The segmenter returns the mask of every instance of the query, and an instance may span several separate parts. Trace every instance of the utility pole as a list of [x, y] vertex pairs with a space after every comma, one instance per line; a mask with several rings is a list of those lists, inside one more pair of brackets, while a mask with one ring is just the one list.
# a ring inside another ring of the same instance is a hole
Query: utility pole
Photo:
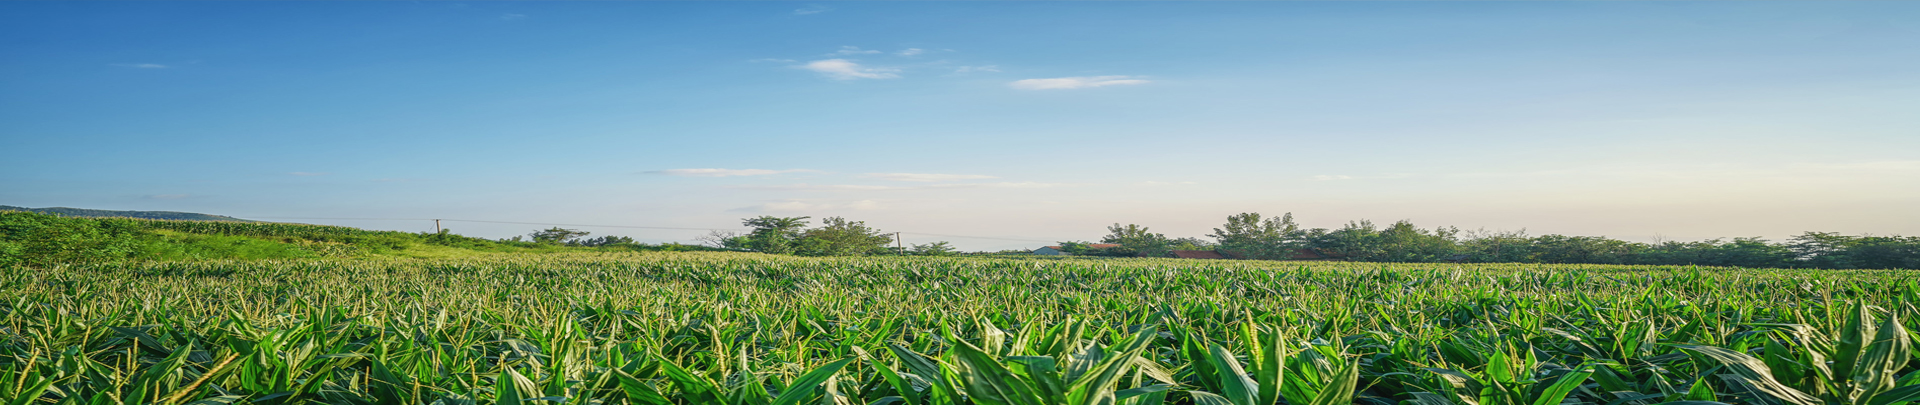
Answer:
[[896, 238], [896, 252], [900, 255], [904, 255], [904, 249], [901, 240], [901, 232], [895, 232]]
[[437, 234], [442, 232], [442, 229], [440, 223], [441, 219], [434, 219], [435, 225], [435, 233]]

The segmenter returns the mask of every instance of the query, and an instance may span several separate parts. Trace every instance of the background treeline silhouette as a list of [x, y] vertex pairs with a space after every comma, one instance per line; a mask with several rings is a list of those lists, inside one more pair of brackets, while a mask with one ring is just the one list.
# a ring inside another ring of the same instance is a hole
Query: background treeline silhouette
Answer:
[[1524, 230], [1507, 232], [1463, 231], [1452, 227], [1421, 228], [1405, 220], [1382, 227], [1366, 220], [1354, 221], [1336, 229], [1298, 227], [1290, 213], [1275, 217], [1245, 213], [1231, 216], [1224, 225], [1207, 235], [1211, 240], [1195, 238], [1170, 238], [1134, 224], [1110, 226], [1108, 235], [1099, 242], [1122, 245], [1106, 249], [1087, 249], [1088, 242], [1062, 242], [1069, 252], [1088, 255], [1165, 257], [1173, 250], [1211, 250], [1236, 259], [1287, 260], [1304, 256], [1341, 260], [1391, 262], [1553, 263], [1734, 266], [1754, 268], [1920, 269], [1920, 237], [1849, 235], [1826, 232], [1807, 232], [1779, 243], [1757, 238], [1715, 239], [1689, 242], [1667, 241], [1644, 243], [1593, 236], [1527, 235]]

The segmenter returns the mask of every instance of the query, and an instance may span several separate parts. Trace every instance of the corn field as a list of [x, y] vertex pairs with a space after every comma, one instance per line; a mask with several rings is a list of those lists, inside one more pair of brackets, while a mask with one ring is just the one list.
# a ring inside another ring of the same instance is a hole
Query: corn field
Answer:
[[474, 259], [328, 259], [282, 262], [119, 263], [12, 269], [0, 276], [0, 396], [5, 404], [632, 404], [1327, 405], [1331, 404], [1616, 405], [1686, 404], [1889, 405], [1920, 401], [1913, 326], [1920, 289], [1912, 271], [1839, 271], [1583, 265], [1484, 265], [1170, 260], [1033, 260], [956, 258], [800, 258], [738, 253], [570, 253], [503, 255]]

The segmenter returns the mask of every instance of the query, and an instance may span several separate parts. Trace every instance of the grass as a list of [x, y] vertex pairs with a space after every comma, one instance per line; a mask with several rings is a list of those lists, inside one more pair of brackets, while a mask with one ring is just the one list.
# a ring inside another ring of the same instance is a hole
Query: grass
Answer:
[[0, 398], [26, 403], [633, 404], [1383, 404], [1735, 403], [1892, 405], [1920, 398], [1911, 332], [1920, 290], [1910, 271], [1838, 271], [1587, 265], [1487, 265], [1193, 261], [1161, 259], [1023, 260], [965, 258], [800, 258], [737, 253], [492, 254], [442, 258], [365, 257], [256, 261], [130, 262], [59, 266], [0, 274]]

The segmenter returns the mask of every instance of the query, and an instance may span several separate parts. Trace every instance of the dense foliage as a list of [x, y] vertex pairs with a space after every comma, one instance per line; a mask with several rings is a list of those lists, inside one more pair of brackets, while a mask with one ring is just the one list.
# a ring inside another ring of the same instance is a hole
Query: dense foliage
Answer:
[[[1601, 264], [1733, 266], [1755, 268], [1920, 269], [1920, 237], [1886, 236], [1852, 236], [1810, 231], [1780, 244], [1756, 238], [1715, 239], [1691, 242], [1638, 243], [1600, 237], [1554, 235], [1528, 236], [1523, 232], [1463, 232], [1451, 227], [1421, 228], [1405, 220], [1383, 227], [1368, 221], [1354, 221], [1338, 229], [1302, 228], [1293, 222], [1291, 214], [1264, 218], [1256, 212], [1230, 216], [1222, 228], [1214, 228], [1212, 243], [1168, 238], [1139, 225], [1113, 225], [1102, 242], [1120, 244], [1120, 248], [1083, 251], [1089, 255], [1162, 257], [1171, 249], [1213, 249], [1231, 258], [1285, 260], [1307, 250], [1311, 257], [1380, 262], [1568, 263]], [[1062, 242], [1080, 246], [1084, 243]]]
[[36, 271], [0, 272], [0, 396], [12, 404], [801, 404], [1479, 404], [1692, 404], [1889, 405], [1910, 402], [1920, 394], [1911, 341], [1920, 289], [1911, 272], [1572, 265], [1385, 264], [1344, 262], [917, 258], [911, 257], [811, 258], [740, 253], [562, 253], [431, 260], [383, 258], [260, 262], [130, 263], [56, 266]]
[[[809, 217], [783, 217], [761, 216], [742, 220], [744, 225], [750, 227], [751, 231], [743, 235], [722, 234], [714, 237], [722, 248], [755, 252], [809, 256], [850, 256], [893, 253], [902, 253], [891, 249], [887, 246], [896, 240], [893, 234], [885, 233], [868, 226], [862, 221], [853, 221], [840, 217], [829, 217], [822, 220], [822, 226], [807, 229]], [[941, 255], [950, 251], [943, 248], [931, 250]]]

